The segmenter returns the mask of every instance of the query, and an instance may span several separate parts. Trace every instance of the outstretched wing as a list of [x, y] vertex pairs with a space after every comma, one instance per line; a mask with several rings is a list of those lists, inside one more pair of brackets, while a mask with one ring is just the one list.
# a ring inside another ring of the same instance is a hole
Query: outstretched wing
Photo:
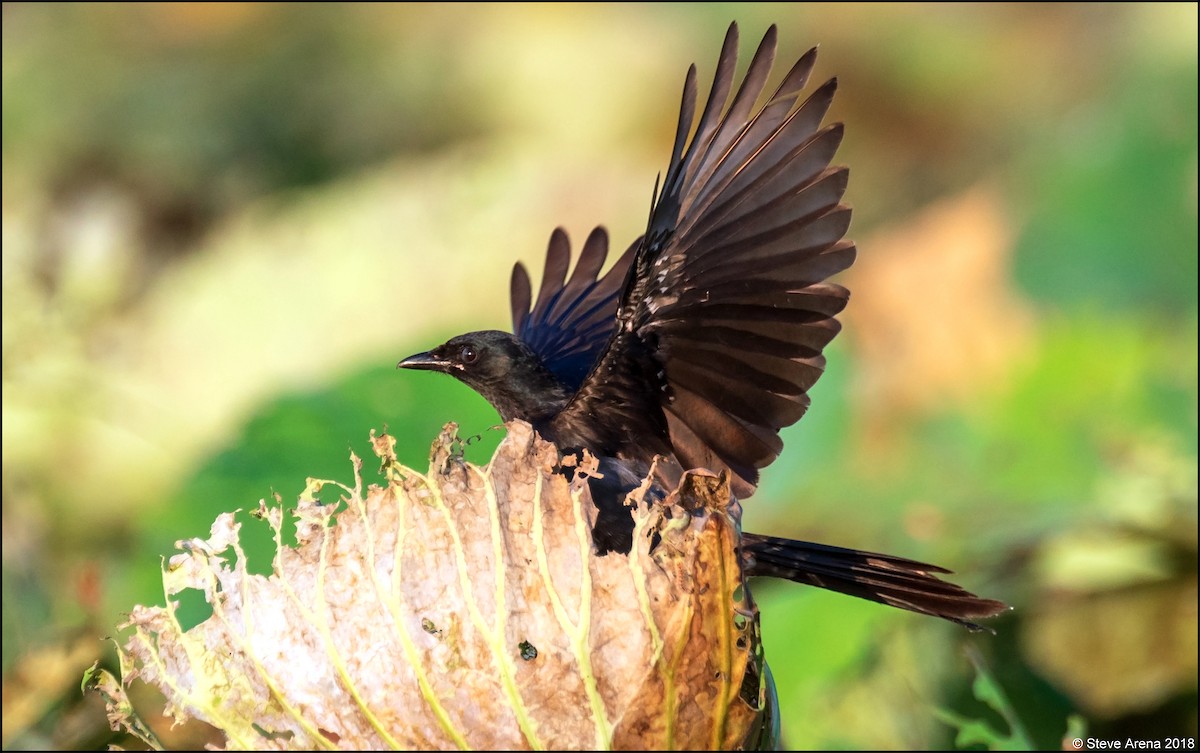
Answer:
[[573, 391], [578, 389], [612, 335], [619, 298], [638, 244], [632, 245], [602, 278], [599, 274], [608, 253], [608, 236], [604, 228], [598, 227], [592, 231], [584, 245], [569, 281], [566, 273], [570, 262], [570, 242], [563, 228], [556, 228], [550, 238], [543, 275], [536, 304], [531, 311], [531, 288], [529, 275], [520, 261], [515, 264], [511, 278], [510, 289], [514, 333], [532, 349], [555, 376]]
[[[815, 48], [801, 57], [765, 105], [755, 110], [774, 59], [776, 27], [767, 31], [728, 109], [739, 37], [734, 23], [726, 37], [711, 92], [692, 138], [688, 142], [696, 101], [695, 68], [689, 69], [672, 160], [619, 304], [616, 331], [575, 397], [554, 421], [599, 446], [622, 446], [632, 453], [646, 450], [633, 445], [651, 435], [666, 443], [684, 468], [730, 469], [738, 496], [754, 492], [759, 470], [774, 460], [783, 446], [777, 431], [799, 420], [809, 404], [807, 392], [824, 370], [822, 350], [841, 328], [835, 317], [845, 306], [849, 292], [825, 280], [852, 265], [855, 246], [844, 238], [851, 211], [839, 203], [847, 185], [847, 169], [829, 166], [842, 137], [842, 124], [820, 126], [837, 86], [833, 79], [799, 101], [816, 59]], [[600, 411], [621, 413], [621, 436], [599, 436], [612, 421], [589, 425], [586, 418]]]

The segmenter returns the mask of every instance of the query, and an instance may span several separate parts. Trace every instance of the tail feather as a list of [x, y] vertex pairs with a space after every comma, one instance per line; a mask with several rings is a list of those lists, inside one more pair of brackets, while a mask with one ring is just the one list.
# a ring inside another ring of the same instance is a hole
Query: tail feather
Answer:
[[985, 629], [972, 621], [996, 616], [1010, 608], [1002, 602], [980, 597], [934, 575], [950, 573], [946, 569], [900, 557], [755, 534], [744, 534], [742, 538], [742, 555], [747, 574], [780, 578], [815, 586], [923, 614], [944, 618], [974, 630]]

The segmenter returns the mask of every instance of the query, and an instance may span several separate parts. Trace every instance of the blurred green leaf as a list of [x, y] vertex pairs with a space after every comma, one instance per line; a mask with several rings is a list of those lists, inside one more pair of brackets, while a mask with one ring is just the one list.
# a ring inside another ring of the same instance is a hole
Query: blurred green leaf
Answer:
[[936, 714], [944, 723], [957, 728], [956, 745], [961, 748], [976, 745], [983, 745], [990, 750], [1033, 750], [1037, 749], [998, 683], [986, 667], [983, 660], [975, 650], [968, 650], [968, 656], [975, 669], [975, 678], [971, 687], [976, 698], [1002, 717], [1009, 729], [1007, 734], [995, 729], [990, 722], [969, 718], [947, 709], [935, 709]]

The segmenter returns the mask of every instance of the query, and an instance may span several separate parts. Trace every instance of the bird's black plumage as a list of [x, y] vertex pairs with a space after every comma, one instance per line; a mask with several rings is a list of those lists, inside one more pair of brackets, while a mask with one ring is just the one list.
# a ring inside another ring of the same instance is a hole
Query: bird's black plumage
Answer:
[[[607, 234], [599, 227], [589, 236], [569, 278], [570, 244], [561, 228], [552, 234], [536, 304], [525, 267], [515, 265], [510, 288], [515, 335], [497, 331], [472, 332], [400, 362], [401, 367], [437, 370], [456, 376], [489, 400], [504, 420], [523, 419], [565, 452], [586, 449], [624, 472], [607, 474], [610, 480], [647, 471], [656, 454], [668, 460], [658, 467], [664, 480], [689, 467], [729, 473], [734, 494], [743, 498], [755, 492], [759, 472], [783, 450], [778, 431], [800, 419], [810, 402], [807, 393], [824, 369], [823, 349], [841, 329], [836, 315], [846, 306], [848, 291], [827, 279], [851, 266], [857, 249], [845, 236], [851, 211], [840, 202], [847, 185], [848, 169], [829, 165], [842, 139], [842, 124], [821, 126], [837, 85], [834, 78], [801, 99], [816, 60], [816, 49], [804, 53], [763, 106], [757, 107], [775, 56], [776, 29], [768, 29], [730, 103], [739, 39], [735, 23], [726, 36], [710, 93], [693, 132], [697, 98], [694, 65], [688, 70], [674, 149], [645, 231], [604, 275], [600, 275], [608, 250]], [[742, 548], [748, 573], [790, 579], [961, 622], [998, 613], [1005, 605], [975, 596], [934, 576], [945, 570], [900, 558], [746, 533]], [[620, 489], [592, 486], [599, 513], [595, 538], [600, 548], [628, 551], [632, 522]]]

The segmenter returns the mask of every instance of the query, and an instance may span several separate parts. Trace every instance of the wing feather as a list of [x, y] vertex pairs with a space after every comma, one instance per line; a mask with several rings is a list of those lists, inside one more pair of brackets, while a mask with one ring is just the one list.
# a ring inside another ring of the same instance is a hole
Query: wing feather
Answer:
[[532, 298], [530, 279], [528, 273], [523, 264], [517, 262], [514, 266], [510, 282], [510, 298], [514, 331], [520, 331], [529, 315]]
[[[611, 335], [573, 399], [550, 423], [551, 433], [642, 457], [650, 444], [662, 443], [684, 468], [699, 466], [732, 472], [735, 491], [744, 497], [754, 491], [759, 469], [773, 461], [783, 447], [777, 431], [799, 420], [810, 402], [807, 393], [825, 369], [822, 350], [841, 328], [835, 317], [846, 306], [847, 290], [826, 280], [851, 266], [857, 250], [845, 239], [851, 211], [841, 203], [849, 177], [845, 168], [829, 166], [843, 137], [840, 123], [821, 127], [837, 87], [832, 79], [800, 101], [816, 61], [815, 48], [800, 57], [765, 104], [758, 106], [775, 56], [776, 29], [767, 30], [733, 96], [738, 33], [735, 23], [727, 33], [708, 98], [689, 141], [696, 97], [694, 65], [688, 72], [673, 153], [645, 235], [626, 256], [631, 264], [618, 298]], [[617, 406], [625, 425], [588, 420]]]
[[569, 237], [561, 227], [553, 231], [548, 246], [544, 270], [536, 303], [530, 311], [531, 288], [527, 271], [519, 261], [514, 267], [510, 289], [514, 333], [530, 347], [557, 378], [573, 390], [578, 388], [611, 337], [619, 295], [637, 247], [631, 246], [604, 276], [600, 275], [608, 250], [608, 236], [603, 227], [597, 227], [589, 234], [568, 281], [567, 272], [571, 256]]

